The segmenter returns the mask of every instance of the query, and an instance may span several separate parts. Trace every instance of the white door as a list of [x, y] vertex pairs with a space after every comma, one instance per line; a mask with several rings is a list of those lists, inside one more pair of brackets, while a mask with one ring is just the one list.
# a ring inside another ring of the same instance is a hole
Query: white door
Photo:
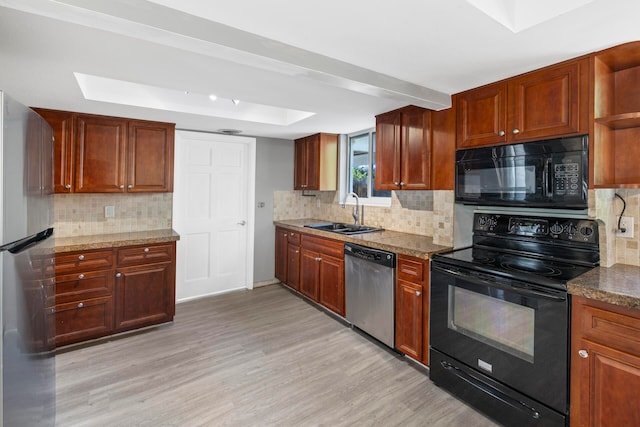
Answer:
[[242, 137], [195, 132], [177, 131], [175, 141], [175, 168], [174, 173], [173, 228], [181, 235], [177, 248], [176, 299], [180, 301], [236, 289], [253, 287], [253, 254], [255, 179], [255, 138]]

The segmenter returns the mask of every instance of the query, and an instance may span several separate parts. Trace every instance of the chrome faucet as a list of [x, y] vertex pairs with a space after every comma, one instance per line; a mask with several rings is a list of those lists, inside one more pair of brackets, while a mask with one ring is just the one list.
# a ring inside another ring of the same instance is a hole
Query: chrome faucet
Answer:
[[359, 201], [359, 197], [356, 193], [352, 192], [348, 195], [354, 197], [356, 201], [356, 204], [353, 209], [352, 214], [352, 215], [354, 219], [354, 224], [356, 225], [360, 225], [359, 221], [360, 217], [360, 213], [359, 215], [360, 210]]

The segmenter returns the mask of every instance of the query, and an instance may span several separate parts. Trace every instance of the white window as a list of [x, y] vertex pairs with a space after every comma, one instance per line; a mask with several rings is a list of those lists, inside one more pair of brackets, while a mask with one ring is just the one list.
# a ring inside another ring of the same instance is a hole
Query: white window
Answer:
[[360, 203], [367, 205], [390, 206], [391, 202], [391, 190], [377, 190], [374, 188], [375, 172], [375, 152], [376, 136], [375, 129], [372, 129], [351, 134], [342, 139], [343, 148], [341, 151], [344, 155], [340, 157], [343, 159], [341, 170], [341, 197], [340, 199], [350, 204], [355, 202], [354, 198], [349, 194], [353, 193], [357, 194], [360, 199]]

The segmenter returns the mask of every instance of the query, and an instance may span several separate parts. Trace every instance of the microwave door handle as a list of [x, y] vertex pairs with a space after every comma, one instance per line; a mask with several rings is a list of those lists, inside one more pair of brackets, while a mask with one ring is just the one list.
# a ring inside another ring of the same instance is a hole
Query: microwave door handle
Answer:
[[547, 198], [553, 198], [553, 193], [552, 184], [553, 180], [550, 175], [552, 172], [552, 158], [548, 157], [546, 160], [543, 173], [544, 196]]

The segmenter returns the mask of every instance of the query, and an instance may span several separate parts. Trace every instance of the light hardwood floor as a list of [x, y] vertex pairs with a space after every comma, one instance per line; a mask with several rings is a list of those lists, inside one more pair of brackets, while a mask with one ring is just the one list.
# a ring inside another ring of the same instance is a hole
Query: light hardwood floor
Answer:
[[60, 351], [56, 356], [57, 378], [57, 426], [395, 426], [491, 426], [495, 424], [432, 384], [424, 370], [351, 329], [279, 285], [273, 285], [250, 291], [241, 291], [178, 304], [174, 323], [97, 344]]

